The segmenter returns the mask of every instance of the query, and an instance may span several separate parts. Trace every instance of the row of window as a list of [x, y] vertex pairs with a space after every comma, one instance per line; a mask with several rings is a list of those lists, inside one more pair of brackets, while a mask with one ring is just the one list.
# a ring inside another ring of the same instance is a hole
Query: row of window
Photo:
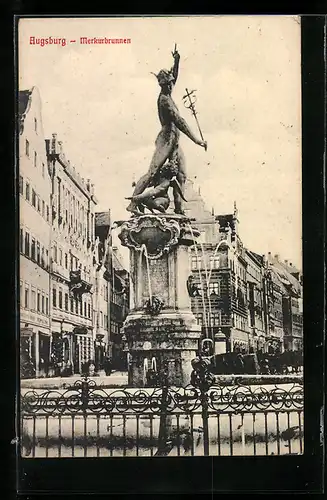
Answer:
[[[36, 169], [38, 166], [38, 155], [36, 151], [35, 150], [33, 156], [32, 154], [29, 141], [26, 138], [25, 140], [25, 153], [28, 158], [33, 158], [33, 164]], [[44, 178], [45, 174], [45, 166], [44, 162], [41, 162], [42, 170], [42, 175]]]
[[[63, 183], [61, 178], [57, 177], [56, 179], [54, 197], [54, 208], [63, 219], [69, 229], [71, 229], [84, 238], [86, 238], [90, 233], [94, 234], [94, 214], [89, 212], [87, 206], [74, 195]], [[85, 197], [85, 202], [88, 202]]]
[[108, 320], [108, 316], [101, 311], [99, 313], [99, 326], [108, 330], [109, 323]]
[[[63, 216], [68, 228], [71, 228], [81, 236], [86, 239], [91, 227], [94, 234], [94, 214], [90, 214], [90, 219], [86, 208], [71, 194], [69, 190], [61, 186], [61, 179], [57, 178], [58, 187], [57, 188], [57, 193], [54, 197], [54, 204], [58, 211], [59, 215]], [[50, 210], [49, 205], [45, 203], [31, 186], [30, 182], [27, 179], [24, 184], [24, 178], [20, 174], [19, 179], [19, 191], [21, 195], [25, 197], [26, 201], [30, 202], [45, 219], [48, 223], [50, 220]], [[29, 142], [26, 138], [26, 155], [30, 158], [30, 149]], [[37, 167], [37, 153], [34, 151], [34, 166]], [[45, 166], [42, 162], [42, 176], [45, 177]], [[61, 201], [63, 197], [64, 201], [63, 210]]]
[[[202, 270], [206, 268], [205, 256], [192, 256], [191, 259], [191, 269], [194, 270]], [[209, 269], [219, 269], [220, 267], [220, 256], [210, 256], [209, 259]]]
[[116, 335], [120, 333], [120, 324], [112, 320], [111, 322], [110, 320], [110, 329], [112, 334], [116, 334]]
[[91, 319], [91, 303], [85, 300], [81, 297], [71, 297], [67, 291], [65, 294], [61, 288], [57, 289], [54, 285], [52, 291], [52, 303], [53, 307], [62, 310], [85, 317], [86, 318]]
[[248, 302], [255, 306], [262, 307], [262, 297], [260, 289], [254, 287], [252, 295], [250, 291], [251, 290], [250, 286], [247, 290], [247, 294]]
[[203, 313], [196, 313], [195, 316], [197, 323], [197, 324], [201, 325], [212, 326], [220, 326], [221, 324], [221, 311], [214, 311], [216, 312], [207, 313], [205, 317]]
[[31, 260], [39, 265], [44, 269], [49, 270], [49, 253], [47, 249], [37, 238], [30, 234], [30, 232], [24, 228], [20, 227], [20, 238], [19, 242], [20, 248], [20, 253], [31, 259]]
[[234, 260], [231, 260], [231, 268], [235, 273], [238, 278], [242, 280], [246, 281], [246, 269], [242, 266], [241, 266], [236, 262], [235, 264]]
[[80, 263], [79, 259], [70, 252], [64, 252], [62, 248], [55, 242], [52, 247], [52, 258], [54, 263], [58, 264], [68, 270], [76, 270], [81, 269], [84, 273], [84, 275], [90, 278], [90, 266], [85, 266], [81, 267], [81, 263]]
[[[209, 256], [209, 266], [207, 265], [207, 261], [206, 256], [191, 256], [191, 270], [203, 270], [207, 267], [209, 270], [214, 269], [218, 269], [224, 267], [222, 257], [218, 255], [214, 256]], [[232, 269], [239, 278], [246, 281], [246, 269], [236, 263], [236, 265], [233, 259], [229, 259], [228, 262], [229, 268]]]
[[254, 278], [257, 282], [261, 282], [261, 273], [258, 271], [259, 270], [250, 264], [248, 264], [247, 270], [248, 274]]
[[52, 303], [53, 307], [69, 312], [73, 314], [77, 314], [86, 318], [91, 319], [91, 304], [82, 299], [82, 297], [70, 297], [68, 293], [64, 293], [61, 289], [57, 290], [54, 286], [52, 289]]
[[245, 331], [247, 328], [247, 320], [244, 318], [238, 315], [234, 315], [234, 325], [237, 329]]
[[[28, 283], [21, 281], [20, 284], [20, 304], [22, 308], [47, 315], [49, 314], [49, 295], [44, 291], [36, 288]], [[54, 287], [52, 291], [53, 303], [53, 307], [66, 310], [74, 314], [78, 314], [91, 319], [91, 305], [82, 300], [82, 298], [69, 298], [68, 293], [63, 294], [62, 289], [57, 291]], [[99, 316], [99, 326], [108, 329], [109, 324], [108, 315], [100, 311]], [[119, 333], [119, 324], [111, 320], [112, 333]]]
[[108, 292], [109, 294], [108, 282], [106, 281], [101, 285], [100, 286], [100, 296], [104, 298], [105, 301], [108, 301]]
[[20, 284], [20, 307], [42, 314], [49, 315], [49, 297], [47, 293], [43, 290], [38, 289], [32, 285], [28, 283], [21, 281]]
[[50, 209], [48, 204], [43, 200], [41, 198], [37, 193], [35, 189], [31, 185], [30, 180], [25, 180], [21, 174], [19, 177], [19, 191], [20, 195], [24, 197], [26, 201], [30, 203], [44, 219], [48, 222], [50, 222]]
[[283, 312], [281, 310], [275, 309], [272, 313], [272, 317], [276, 320], [280, 321], [278, 322], [283, 322], [284, 316], [283, 317]]
[[303, 319], [302, 315], [296, 314], [294, 314], [292, 315], [293, 323], [299, 324], [297, 325], [302, 325], [303, 321]]
[[202, 297], [203, 296], [211, 296], [209, 297], [216, 296], [220, 296], [220, 283], [218, 282], [210, 282], [208, 287], [203, 287], [205, 288], [203, 291], [202, 284], [200, 283], [195, 284], [197, 291], [198, 292], [193, 295], [195, 296], [197, 295]]

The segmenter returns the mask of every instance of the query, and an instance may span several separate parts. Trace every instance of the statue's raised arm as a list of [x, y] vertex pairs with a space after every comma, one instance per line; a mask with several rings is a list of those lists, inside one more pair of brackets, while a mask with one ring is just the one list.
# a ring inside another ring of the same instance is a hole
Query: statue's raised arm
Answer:
[[171, 72], [174, 78], [174, 82], [176, 83], [178, 77], [179, 67], [180, 55], [177, 49], [176, 43], [175, 42], [174, 52], [173, 50], [172, 55], [174, 59], [174, 64], [172, 68], [171, 67]]

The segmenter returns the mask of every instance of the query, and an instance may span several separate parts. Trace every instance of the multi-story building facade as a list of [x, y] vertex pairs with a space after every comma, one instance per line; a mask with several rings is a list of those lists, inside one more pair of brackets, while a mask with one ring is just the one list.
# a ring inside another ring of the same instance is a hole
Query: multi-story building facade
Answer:
[[186, 186], [187, 212], [188, 217], [194, 220], [194, 225], [200, 232], [201, 236], [198, 244], [191, 249], [191, 256], [192, 282], [197, 290], [191, 298], [191, 306], [197, 320], [202, 326], [203, 339], [210, 338], [211, 352], [219, 353], [237, 350], [247, 350], [249, 342], [249, 330], [247, 318], [247, 292], [245, 251], [238, 233], [238, 219], [236, 205], [232, 214], [216, 216], [206, 209], [200, 193], [196, 193], [192, 182], [188, 181]]
[[41, 101], [38, 89], [34, 87], [30, 90], [19, 91], [19, 178], [20, 230], [20, 318], [21, 362], [22, 376], [45, 376], [48, 370], [50, 355], [50, 294], [49, 253], [51, 225], [50, 200], [51, 192], [51, 180], [48, 171], [41, 111]]
[[295, 351], [303, 349], [303, 320], [302, 297], [302, 277], [300, 271], [295, 268], [292, 264], [287, 261], [281, 261], [278, 255], [272, 256], [270, 252], [268, 259], [270, 263], [270, 267], [274, 272], [278, 279], [283, 292], [282, 295], [282, 309], [283, 331], [283, 346], [286, 351]]
[[62, 144], [54, 133], [51, 139], [45, 139], [42, 122], [41, 101], [37, 87], [19, 93], [19, 184], [20, 206], [20, 324], [22, 376], [27, 377], [81, 373], [88, 362], [93, 361], [97, 370], [102, 368], [105, 355], [118, 359], [118, 366], [124, 358], [121, 327], [129, 309], [129, 276], [121, 262], [117, 248], [113, 248], [110, 233], [110, 212], [95, 213], [97, 203], [94, 187], [90, 180], [84, 180], [65, 156]]
[[110, 298], [111, 280], [110, 265], [109, 263], [112, 244], [111, 229], [112, 231], [111, 222], [110, 211], [106, 212], [99, 212], [95, 214], [95, 223], [96, 245], [97, 249], [96, 256], [96, 273], [95, 296], [96, 311], [97, 311], [95, 327], [95, 362], [96, 370], [102, 369], [104, 365], [105, 356], [112, 357], [112, 352], [110, 336]]
[[248, 313], [248, 322], [250, 330], [249, 341], [249, 350], [254, 352], [259, 351], [264, 351], [266, 344], [267, 319], [266, 314], [266, 299], [264, 285], [265, 261], [264, 257], [249, 250], [245, 250], [245, 258], [247, 262], [247, 291]]
[[98, 278], [98, 289], [100, 290], [98, 302], [98, 320], [96, 337], [98, 346], [100, 341], [102, 344], [101, 356], [107, 355], [112, 361], [112, 367], [115, 369], [127, 369], [127, 356], [124, 349], [125, 345], [122, 333], [122, 326], [129, 310], [129, 274], [123, 264], [123, 260], [117, 248], [113, 243], [112, 236], [113, 225], [111, 219], [110, 211], [106, 212], [96, 213], [96, 234], [98, 243], [99, 255]]
[[232, 214], [220, 215], [216, 216], [206, 208], [200, 193], [195, 191], [193, 183], [188, 181], [186, 187], [187, 208], [186, 213], [200, 233], [199, 243], [190, 250], [192, 276], [192, 290], [191, 299], [192, 309], [198, 322], [202, 327], [202, 339], [209, 338], [210, 351], [217, 353], [236, 351], [257, 352], [281, 352], [285, 349], [298, 350], [302, 345], [302, 281], [300, 271], [287, 261], [280, 262], [278, 256], [272, 258], [271, 253], [266, 257], [244, 248], [238, 230], [238, 214], [236, 205]]
[[123, 324], [128, 314], [130, 305], [129, 300], [130, 295], [129, 292], [129, 274], [124, 267], [122, 257], [117, 247], [113, 245], [110, 255], [111, 270], [110, 291], [110, 343], [113, 363], [113, 367], [118, 370], [127, 370], [127, 355], [125, 351], [125, 344], [122, 329]]
[[57, 368], [60, 367], [60, 373], [81, 373], [85, 364], [94, 359], [94, 327], [97, 317], [95, 306], [94, 293], [96, 272], [95, 245], [95, 209], [97, 202], [94, 192], [94, 186], [90, 181], [82, 179], [76, 170], [65, 157], [61, 141], [57, 141], [57, 135], [53, 134], [52, 139], [46, 141], [48, 167], [51, 179], [51, 212], [52, 218], [50, 246], [51, 250], [51, 297], [50, 308], [52, 341], [52, 358]]
[[265, 290], [266, 328], [266, 352], [277, 353], [283, 352], [284, 335], [283, 324], [283, 296], [284, 290], [283, 285], [273, 267], [269, 266], [265, 271], [264, 279], [265, 277]]

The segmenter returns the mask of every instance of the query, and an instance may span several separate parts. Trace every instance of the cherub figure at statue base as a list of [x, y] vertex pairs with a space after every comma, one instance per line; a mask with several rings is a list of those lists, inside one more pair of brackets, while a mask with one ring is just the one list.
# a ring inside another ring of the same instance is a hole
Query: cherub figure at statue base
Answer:
[[150, 186], [141, 193], [127, 198], [127, 199], [132, 200], [135, 207], [133, 211], [133, 215], [140, 215], [144, 214], [144, 209], [146, 208], [154, 214], [156, 209], [159, 213], [165, 213], [169, 207], [170, 203], [170, 199], [168, 193], [168, 189], [171, 187], [178, 192], [184, 201], [186, 201], [183, 195], [181, 187], [176, 177], [178, 170], [178, 166], [173, 162], [166, 162], [154, 176]]

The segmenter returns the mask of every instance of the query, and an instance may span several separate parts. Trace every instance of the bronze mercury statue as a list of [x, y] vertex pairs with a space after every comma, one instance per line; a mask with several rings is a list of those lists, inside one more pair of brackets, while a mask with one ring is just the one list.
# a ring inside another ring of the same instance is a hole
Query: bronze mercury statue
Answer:
[[179, 185], [173, 186], [173, 190], [175, 213], [180, 214], [184, 214], [182, 207], [182, 201], [184, 198], [184, 191], [186, 178], [185, 161], [184, 155], [179, 145], [180, 132], [182, 132], [192, 140], [196, 144], [207, 149], [207, 143], [195, 136], [185, 121], [180, 115], [178, 109], [171, 96], [172, 91], [178, 77], [180, 56], [175, 46], [173, 53], [174, 64], [171, 70], [162, 69], [156, 76], [161, 90], [157, 102], [159, 119], [162, 127], [156, 139], [155, 144], [156, 148], [152, 158], [148, 172], [139, 179], [135, 186], [132, 198], [127, 210], [137, 215], [143, 213], [139, 210], [136, 196], [141, 194], [148, 187], [152, 185], [153, 178], [164, 164], [167, 159], [171, 165], [176, 165], [177, 172], [176, 177]]

